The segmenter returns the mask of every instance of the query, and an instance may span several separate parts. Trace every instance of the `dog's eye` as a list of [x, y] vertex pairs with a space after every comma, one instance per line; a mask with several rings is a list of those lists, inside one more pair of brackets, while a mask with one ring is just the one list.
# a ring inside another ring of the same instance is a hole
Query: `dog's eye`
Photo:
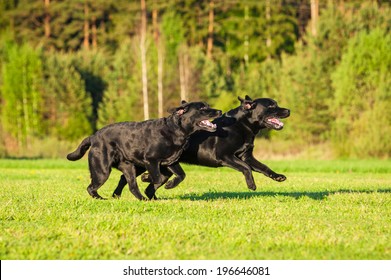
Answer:
[[207, 110], [209, 108], [205, 107], [203, 107], [199, 110]]

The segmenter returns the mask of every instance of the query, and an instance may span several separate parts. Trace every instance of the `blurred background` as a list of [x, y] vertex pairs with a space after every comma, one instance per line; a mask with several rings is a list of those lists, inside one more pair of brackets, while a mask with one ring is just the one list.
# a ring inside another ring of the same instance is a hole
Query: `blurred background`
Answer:
[[391, 20], [390, 1], [326, 0], [207, 0], [0, 0], [0, 158], [62, 158], [77, 146], [81, 139], [108, 124], [121, 121], [136, 121], [167, 116], [167, 109], [178, 104], [183, 99], [188, 101], [205, 100], [212, 106], [226, 111], [239, 105], [238, 96], [267, 97], [276, 99], [280, 106], [291, 109], [291, 117], [285, 120], [285, 128], [280, 132], [264, 131], [256, 140], [256, 154], [258, 158], [389, 158], [391, 154]]

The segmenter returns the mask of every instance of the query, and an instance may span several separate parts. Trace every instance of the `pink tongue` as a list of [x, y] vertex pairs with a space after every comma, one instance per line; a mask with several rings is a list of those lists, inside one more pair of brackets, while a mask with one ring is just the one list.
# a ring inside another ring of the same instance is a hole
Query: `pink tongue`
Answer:
[[281, 126], [284, 124], [279, 120], [276, 118], [271, 118], [270, 121]]

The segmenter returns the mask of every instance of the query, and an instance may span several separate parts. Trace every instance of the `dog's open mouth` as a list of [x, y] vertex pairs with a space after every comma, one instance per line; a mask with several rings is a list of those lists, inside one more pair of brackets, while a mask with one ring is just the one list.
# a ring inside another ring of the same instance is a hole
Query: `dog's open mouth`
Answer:
[[210, 130], [215, 131], [217, 127], [216, 124], [211, 123], [209, 120], [203, 120], [199, 122], [198, 125], [199, 126], [202, 128], [207, 129], [205, 130]]
[[282, 129], [284, 125], [283, 122], [281, 122], [278, 118], [274, 117], [270, 117], [266, 118], [265, 122], [273, 128], [277, 130], [278, 130]]

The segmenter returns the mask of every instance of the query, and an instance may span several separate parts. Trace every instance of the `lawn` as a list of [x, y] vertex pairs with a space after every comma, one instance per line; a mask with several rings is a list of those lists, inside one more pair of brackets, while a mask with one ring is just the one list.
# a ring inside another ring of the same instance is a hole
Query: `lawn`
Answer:
[[[95, 200], [88, 195], [86, 188], [89, 182], [89, 175], [86, 161], [70, 162], [63, 160], [0, 160], [0, 259], [259, 259], [391, 259], [391, 161], [370, 160], [366, 161], [343, 160], [325, 161], [308, 161], [298, 160], [265, 162], [275, 171], [286, 175], [289, 179], [282, 183], [275, 182], [260, 174], [254, 174], [258, 189], [254, 192], [248, 190], [242, 174], [226, 168], [212, 169], [184, 165], [187, 176], [184, 182], [173, 190], [159, 189], [157, 194], [162, 200], [145, 202], [137, 201], [126, 188], [121, 199]], [[119, 171], [113, 171], [109, 181], [98, 191], [103, 197], [110, 197], [120, 176]], [[146, 185], [139, 182], [140, 189], [144, 189]]]

